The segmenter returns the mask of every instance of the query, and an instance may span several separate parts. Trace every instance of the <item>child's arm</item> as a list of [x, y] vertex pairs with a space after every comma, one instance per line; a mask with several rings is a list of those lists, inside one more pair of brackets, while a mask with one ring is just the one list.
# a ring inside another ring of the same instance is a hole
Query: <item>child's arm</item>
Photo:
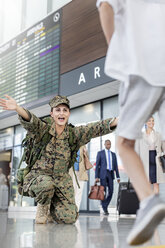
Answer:
[[108, 44], [109, 44], [114, 31], [114, 12], [112, 6], [107, 2], [102, 2], [101, 4], [100, 2], [99, 11], [100, 20], [102, 28], [102, 29], [104, 33], [107, 43]]

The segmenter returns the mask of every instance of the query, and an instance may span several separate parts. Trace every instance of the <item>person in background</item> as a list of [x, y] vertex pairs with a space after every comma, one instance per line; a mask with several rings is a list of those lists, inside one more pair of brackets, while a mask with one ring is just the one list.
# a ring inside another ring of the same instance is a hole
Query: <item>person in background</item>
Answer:
[[[105, 147], [105, 149], [97, 153], [96, 163], [95, 178], [95, 183], [99, 182], [100, 180], [101, 185], [104, 186], [105, 194], [105, 198], [101, 203], [104, 213], [104, 215], [108, 215], [108, 207], [112, 198], [113, 194], [114, 183], [113, 182], [115, 177], [114, 174], [116, 174], [118, 184], [120, 181], [120, 176], [119, 174], [117, 161], [116, 154], [110, 150], [111, 146], [111, 142], [110, 140], [106, 140], [104, 145]], [[108, 187], [108, 194], [106, 194], [107, 190]]]
[[72, 167], [70, 170], [70, 174], [72, 177], [73, 181], [73, 185], [75, 193], [75, 200], [78, 210], [79, 211], [82, 198], [83, 190], [85, 181], [88, 181], [88, 175], [85, 164], [85, 156], [88, 156], [86, 148], [86, 146], [82, 146], [77, 153], [77, 160], [74, 164], [74, 167], [75, 171], [78, 181], [80, 188], [79, 188], [74, 175], [73, 176], [73, 171]]
[[4, 210], [8, 208], [8, 190], [7, 179], [5, 174], [3, 174], [3, 170], [4, 169], [0, 168], [0, 209], [3, 209]]
[[0, 185], [6, 185], [7, 184], [7, 180], [5, 174], [4, 176], [3, 171], [1, 167], [0, 170]]
[[120, 107], [119, 120], [117, 130], [117, 147], [124, 167], [135, 189], [140, 201], [140, 208], [137, 215], [136, 220], [127, 238], [128, 245], [138, 245], [144, 243], [152, 237], [156, 228], [165, 216], [165, 203], [160, 199], [158, 195], [153, 194], [150, 183], [146, 176], [142, 162], [139, 157], [134, 148], [135, 142], [141, 135], [141, 131], [144, 124], [157, 110], [160, 118], [160, 123], [162, 130], [162, 139], [165, 141], [165, 73], [164, 67], [165, 61], [165, 30], [164, 26], [165, 20], [165, 1], [159, 0], [97, 0], [97, 5], [99, 12], [101, 24], [108, 46], [105, 64], [105, 73], [112, 78], [118, 79], [121, 83], [119, 94], [119, 103]]
[[155, 194], [159, 194], [159, 183], [165, 183], [165, 175], [160, 164], [160, 159], [158, 158], [162, 155], [162, 151], [165, 155], [165, 150], [162, 143], [160, 133], [155, 131], [154, 128], [154, 118], [150, 117], [148, 121], [146, 122], [145, 126], [145, 130], [143, 133], [142, 138], [137, 140], [135, 144], [135, 149], [142, 161], [145, 169], [146, 174], [149, 179], [151, 184], [153, 185], [153, 189]]

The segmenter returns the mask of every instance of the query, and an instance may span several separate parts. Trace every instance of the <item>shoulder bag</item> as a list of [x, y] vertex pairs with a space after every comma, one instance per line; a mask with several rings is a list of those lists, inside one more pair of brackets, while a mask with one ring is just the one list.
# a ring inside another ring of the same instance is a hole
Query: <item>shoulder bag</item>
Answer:
[[84, 155], [84, 159], [85, 169], [88, 170], [92, 168], [93, 166], [90, 162], [88, 157], [85, 151], [83, 154]]

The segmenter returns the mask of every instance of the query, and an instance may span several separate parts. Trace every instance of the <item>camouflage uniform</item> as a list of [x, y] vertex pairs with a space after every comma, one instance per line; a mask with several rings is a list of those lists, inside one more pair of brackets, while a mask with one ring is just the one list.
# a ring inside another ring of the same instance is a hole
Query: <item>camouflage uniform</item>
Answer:
[[[30, 196], [35, 198], [36, 202], [44, 205], [51, 204], [50, 211], [53, 218], [57, 223], [74, 223], [78, 216], [74, 198], [74, 192], [72, 180], [68, 173], [70, 166], [71, 149], [70, 148], [68, 139], [69, 135], [69, 126], [67, 125], [61, 135], [57, 135], [55, 128], [55, 122], [53, 121], [49, 132], [52, 136], [51, 141], [47, 144], [45, 152], [40, 159], [36, 161], [31, 170], [26, 176], [24, 180], [24, 191], [28, 193]], [[103, 121], [100, 121], [83, 126], [73, 127], [74, 139], [74, 143], [78, 143], [79, 147], [89, 142], [93, 138], [107, 134], [111, 132], [110, 127], [110, 122], [114, 120], [108, 119]], [[27, 110], [27, 112], [30, 118], [30, 122], [26, 121], [20, 116], [19, 117], [21, 124], [26, 130], [32, 134], [37, 134], [37, 139], [41, 140], [39, 139], [42, 137], [47, 124], [38, 118]]]

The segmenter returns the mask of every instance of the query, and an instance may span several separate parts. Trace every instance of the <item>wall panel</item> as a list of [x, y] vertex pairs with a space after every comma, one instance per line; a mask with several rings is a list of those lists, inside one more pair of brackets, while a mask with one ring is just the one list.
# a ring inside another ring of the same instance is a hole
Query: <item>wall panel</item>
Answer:
[[99, 19], [98, 11], [96, 7], [96, 0], [74, 0], [63, 8], [62, 29], [61, 62], [61, 74], [67, 72], [80, 66], [95, 60], [101, 57], [105, 56], [107, 47], [103, 33], [101, 27]]

